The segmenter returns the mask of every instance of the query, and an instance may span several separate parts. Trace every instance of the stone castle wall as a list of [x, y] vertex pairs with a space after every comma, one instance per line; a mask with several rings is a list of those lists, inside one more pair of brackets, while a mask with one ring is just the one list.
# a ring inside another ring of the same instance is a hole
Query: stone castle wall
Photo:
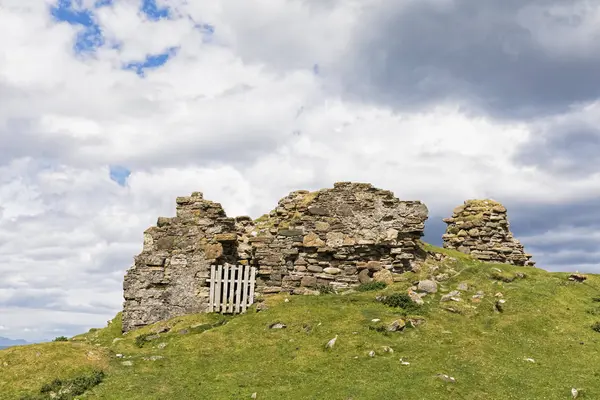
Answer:
[[322, 285], [338, 288], [348, 288], [370, 280], [373, 274], [381, 270], [402, 272], [413, 267], [415, 262], [425, 256], [416, 244], [423, 232], [428, 211], [424, 204], [417, 201], [399, 201], [391, 192], [375, 188], [369, 184], [343, 182], [335, 184], [333, 189], [324, 189], [316, 192], [296, 191], [281, 200], [273, 211], [255, 221], [248, 217], [228, 218], [220, 204], [205, 200], [200, 192], [177, 199], [177, 213], [175, 218], [159, 218], [156, 226], [148, 229], [144, 234], [144, 248], [124, 277], [124, 291], [123, 330], [128, 331], [134, 328], [182, 315], [207, 311], [209, 290], [208, 280], [211, 264], [239, 264], [256, 266], [258, 271], [256, 289], [258, 294], [282, 292], [305, 293], [318, 289]]
[[448, 224], [446, 232], [443, 236], [443, 248], [455, 249], [482, 261], [504, 263], [522, 266], [534, 266], [535, 262], [531, 260], [531, 255], [525, 253], [523, 245], [516, 239], [510, 231], [506, 208], [496, 201], [490, 200], [468, 200], [462, 205], [454, 209], [452, 217], [443, 220]]

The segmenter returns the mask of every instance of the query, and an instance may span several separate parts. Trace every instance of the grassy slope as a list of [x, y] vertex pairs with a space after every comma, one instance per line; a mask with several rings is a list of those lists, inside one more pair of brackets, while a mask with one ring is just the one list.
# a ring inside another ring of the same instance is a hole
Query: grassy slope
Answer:
[[[70, 342], [21, 347], [0, 351], [0, 399], [17, 399], [20, 393], [37, 390], [41, 384], [54, 378], [71, 376], [96, 365], [106, 364], [107, 380], [80, 398], [93, 399], [243, 399], [256, 392], [259, 399], [478, 399], [569, 399], [571, 387], [581, 388], [581, 398], [600, 399], [600, 335], [589, 326], [600, 319], [600, 303], [592, 300], [600, 295], [600, 276], [592, 276], [583, 284], [567, 281], [567, 274], [550, 273], [537, 269], [478, 263], [450, 251], [459, 261], [442, 266], [442, 270], [450, 268], [461, 273], [442, 284], [452, 291], [459, 282], [468, 282], [474, 287], [464, 294], [462, 303], [439, 303], [440, 293], [425, 297], [426, 305], [419, 312], [427, 323], [401, 333], [385, 334], [368, 329], [375, 317], [389, 323], [400, 316], [398, 311], [373, 300], [377, 294], [405, 290], [418, 275], [406, 274], [407, 282], [399, 282], [383, 291], [343, 295], [293, 296], [286, 303], [283, 295], [267, 298], [270, 310], [228, 318], [228, 324], [202, 332], [179, 334], [179, 330], [202, 323], [214, 323], [224, 317], [217, 315], [196, 315], [179, 318], [162, 324], [172, 327], [171, 331], [139, 348], [135, 344], [135, 336], [153, 331], [158, 326], [147, 327], [124, 336], [120, 335], [119, 317], [107, 328], [79, 336]], [[507, 283], [490, 278], [494, 268], [501, 268], [504, 276], [524, 271], [528, 277]], [[504, 313], [494, 312], [495, 292], [502, 292], [506, 301]], [[487, 294], [481, 303], [471, 303], [470, 298], [479, 289]], [[324, 351], [324, 344], [337, 334], [338, 339], [333, 351]], [[440, 373], [456, 377], [457, 383], [447, 383], [434, 377]], [[285, 322], [287, 329], [272, 330], [267, 327], [274, 322]], [[124, 354], [134, 366], [124, 366], [115, 354]], [[85, 356], [91, 350], [103, 357], [92, 362]], [[453, 306], [464, 313], [458, 314], [443, 310], [443, 306]], [[42, 360], [35, 357], [36, 350], [49, 358]], [[393, 354], [383, 352], [383, 346], [393, 347]], [[165, 357], [155, 361], [142, 359], [151, 356]], [[372, 349], [377, 353], [373, 359], [367, 355]], [[401, 357], [411, 365], [400, 365]], [[69, 367], [63, 371], [57, 363]], [[157, 346], [166, 343], [162, 350]]]

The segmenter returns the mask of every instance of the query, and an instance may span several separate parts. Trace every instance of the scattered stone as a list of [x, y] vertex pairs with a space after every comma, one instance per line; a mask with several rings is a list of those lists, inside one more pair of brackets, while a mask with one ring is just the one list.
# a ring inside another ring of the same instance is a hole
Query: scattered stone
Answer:
[[392, 332], [402, 331], [405, 327], [406, 324], [404, 320], [400, 319], [394, 321], [387, 327], [387, 331]]
[[462, 282], [457, 286], [457, 290], [461, 291], [465, 291], [469, 290], [469, 286], [468, 283], [464, 282]]
[[124, 366], [133, 366], [133, 362], [128, 360], [127, 361], [123, 361], [122, 364]]
[[270, 329], [284, 329], [288, 327], [284, 324], [280, 323], [274, 323], [269, 326]]
[[148, 361], [155, 361], [160, 360], [164, 358], [165, 357], [161, 356], [155, 355], [157, 356], [144, 357], [143, 360]]
[[576, 388], [572, 388], [571, 391], [572, 398], [575, 399], [578, 397], [579, 393], [579, 392]]
[[376, 282], [382, 282], [388, 285], [392, 285], [394, 282], [394, 278], [392, 272], [386, 269], [383, 269], [373, 274], [373, 280]]
[[285, 298], [284, 302], [287, 303], [289, 302], [289, 299], [287, 298]]
[[251, 399], [257, 399], [257, 393], [255, 393], [257, 392], [253, 393], [252, 392]]
[[535, 363], [535, 360], [531, 358], [525, 358], [524, 360], [528, 362]]
[[393, 348], [392, 348], [388, 346], [384, 346], [383, 348], [384, 352], [391, 353], [395, 352], [394, 351]]
[[412, 290], [409, 290], [408, 293], [409, 296], [413, 302], [419, 305], [423, 305], [424, 303], [424, 302], [419, 294], [418, 294]]
[[370, 356], [368, 357], [374, 357], [375, 355], [375, 351], [371, 350], [373, 351], [370, 351], [368, 355]]
[[377, 318], [373, 319], [370, 321], [375, 323], [377, 322], [380, 322], [381, 320]]
[[585, 282], [583, 281], [587, 280], [587, 276], [579, 274], [571, 274], [568, 279], [572, 281], [581, 282]]
[[435, 281], [431, 280], [423, 280], [418, 283], [417, 290], [422, 292], [431, 293], [436, 293], [438, 289], [438, 285]]
[[403, 358], [400, 358], [400, 361], [401, 365], [407, 366], [411, 364], [410, 363], [403, 360]]
[[164, 349], [167, 345], [167, 343], [165, 342], [158, 344], [157, 347], [159, 349]]
[[499, 292], [495, 294], [495, 297], [500, 298], [504, 297], [502, 296], [504, 295], [500, 292]]
[[188, 334], [189, 332], [189, 330], [187, 329], [183, 329], [179, 330], [178, 334], [183, 335]]
[[358, 278], [360, 283], [368, 283], [372, 281], [373, 280], [369, 275], [369, 270], [367, 269], [362, 269], [358, 274]]
[[[338, 337], [338, 335], [337, 334], [334, 338], [329, 341], [328, 342], [325, 347], [330, 349], [334, 347], [335, 344]], [[320, 326], [320, 323], [319, 324]]]
[[515, 276], [520, 279], [524, 279], [526, 278], [526, 274], [522, 272], [517, 272], [516, 271]]
[[460, 297], [461, 293], [458, 291], [456, 290], [442, 296], [440, 300], [441, 302], [454, 301], [459, 302], [461, 301]]
[[116, 354], [115, 357], [118, 358], [123, 358], [124, 357], [123, 354]]
[[455, 378], [450, 376], [446, 374], [438, 374], [435, 376], [442, 380], [446, 382], [452, 383], [456, 383], [456, 379]]
[[270, 308], [263, 302], [261, 302], [256, 305], [256, 312], [259, 312], [268, 310]]

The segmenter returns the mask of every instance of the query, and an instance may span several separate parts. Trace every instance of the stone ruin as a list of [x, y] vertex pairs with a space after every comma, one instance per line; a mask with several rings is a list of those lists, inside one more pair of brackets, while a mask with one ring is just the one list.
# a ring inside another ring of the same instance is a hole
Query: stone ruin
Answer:
[[282, 292], [297, 294], [313, 292], [321, 286], [348, 288], [370, 280], [373, 274], [379, 271], [403, 272], [412, 268], [425, 257], [425, 252], [418, 246], [428, 214], [426, 206], [418, 201], [400, 201], [389, 191], [378, 189], [369, 184], [343, 182], [335, 184], [333, 189], [324, 189], [316, 192], [296, 191], [282, 199], [274, 210], [254, 221], [249, 217], [228, 218], [220, 204], [205, 200], [199, 191], [188, 197], [177, 198], [176, 216], [172, 218], [158, 217], [157, 225], [145, 231], [143, 249], [125, 275], [124, 290], [123, 331], [129, 330], [163, 320], [187, 314], [208, 311], [210, 266], [219, 264], [248, 265], [257, 267], [256, 290], [257, 295]]
[[521, 266], [534, 266], [535, 262], [531, 260], [531, 255], [525, 253], [523, 245], [510, 233], [506, 208], [496, 201], [490, 200], [467, 200], [464, 204], [454, 209], [452, 217], [443, 220], [448, 224], [446, 232], [443, 236], [443, 247], [460, 251], [482, 261], [511, 264]]
[[[159, 217], [156, 225], [145, 231], [143, 249], [125, 275], [124, 286], [123, 332], [160, 321], [187, 314], [207, 312], [209, 305], [209, 278], [211, 265], [249, 265], [257, 268], [255, 291], [258, 297], [268, 293], [315, 294], [327, 287], [337, 289], [351, 288], [375, 278], [393, 282], [393, 274], [417, 269], [427, 254], [419, 245], [428, 213], [426, 206], [418, 201], [401, 201], [391, 192], [363, 183], [339, 182], [331, 189], [323, 189], [315, 192], [296, 191], [281, 199], [275, 209], [254, 221], [248, 216], [229, 218], [219, 203], [205, 200], [200, 192], [176, 199], [176, 217]], [[512, 237], [506, 217], [506, 209], [496, 202], [472, 200], [455, 209], [453, 217], [443, 220], [449, 225], [444, 238], [444, 247], [458, 250], [484, 261], [503, 262], [519, 265], [533, 265], [530, 255], [524, 254], [522, 245]]]

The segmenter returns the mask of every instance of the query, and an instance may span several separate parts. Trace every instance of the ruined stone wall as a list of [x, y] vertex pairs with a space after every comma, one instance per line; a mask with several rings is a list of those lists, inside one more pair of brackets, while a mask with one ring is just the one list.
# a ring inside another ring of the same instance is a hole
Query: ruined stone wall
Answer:
[[496, 201], [490, 200], [468, 200], [462, 205], [454, 209], [452, 217], [443, 220], [448, 224], [446, 232], [443, 236], [443, 247], [460, 251], [486, 262], [492, 262], [505, 263], [522, 266], [532, 266], [536, 265], [531, 259], [531, 255], [525, 253], [523, 245], [516, 239], [510, 231], [506, 208]]
[[235, 263], [238, 257], [237, 250], [237, 242], [238, 238], [235, 220], [227, 217], [220, 204], [204, 200], [201, 193], [196, 192], [189, 197], [177, 197], [176, 217], [170, 218], [160, 217], [156, 226], [144, 231], [144, 245], [141, 254], [135, 257], [134, 266], [127, 271], [123, 284], [124, 294], [123, 327], [124, 331], [181, 315], [203, 312], [207, 310], [209, 290], [206, 281], [209, 277], [211, 264]]
[[379, 271], [402, 272], [413, 267], [416, 260], [425, 256], [416, 243], [423, 234], [427, 211], [426, 206], [417, 201], [399, 201], [391, 192], [375, 188], [369, 184], [343, 182], [335, 184], [333, 189], [324, 189], [316, 192], [296, 191], [281, 200], [273, 211], [255, 221], [247, 217], [228, 218], [220, 204], [204, 200], [201, 192], [177, 199], [177, 213], [175, 218], [159, 218], [156, 226], [148, 229], [144, 234], [144, 248], [124, 278], [123, 331], [182, 315], [207, 311], [209, 288], [207, 281], [211, 265], [239, 264], [256, 266], [258, 271], [256, 292], [260, 294], [284, 291], [292, 293], [307, 293], [323, 285], [342, 289], [371, 280], [372, 275]]
[[258, 219], [256, 223], [256, 235], [249, 239], [253, 255], [252, 263], [258, 267], [257, 291], [265, 293], [278, 292], [284, 290], [303, 294], [322, 285], [338, 288], [346, 288], [369, 280], [375, 272], [385, 269], [395, 272], [402, 272], [411, 268], [415, 260], [424, 256], [420, 254], [417, 242], [422, 235], [428, 211], [425, 205], [417, 201], [400, 201], [391, 192], [375, 188], [369, 184], [343, 182], [335, 184], [333, 189], [324, 189], [317, 192], [297, 191], [280, 200], [278, 206], [269, 214]]

